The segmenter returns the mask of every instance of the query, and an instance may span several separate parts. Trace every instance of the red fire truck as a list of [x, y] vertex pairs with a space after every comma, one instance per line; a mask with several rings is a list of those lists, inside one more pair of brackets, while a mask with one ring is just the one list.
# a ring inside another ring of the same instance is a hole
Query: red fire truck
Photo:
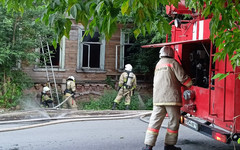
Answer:
[[[236, 79], [240, 71], [238, 66], [234, 71], [229, 60], [219, 61], [213, 62], [214, 53], [219, 50], [214, 45], [209, 38], [210, 34], [209, 25], [211, 18], [205, 19], [186, 8], [183, 0], [182, 0], [177, 9], [173, 6], [167, 6], [166, 9], [168, 15], [184, 14], [192, 14], [193, 19], [189, 20], [182, 20], [176, 19], [169, 23], [172, 25], [171, 36], [171, 42], [147, 45], [142, 46], [142, 48], [159, 48], [165, 46], [171, 46], [175, 51], [175, 58], [181, 64], [188, 75], [190, 75], [193, 80], [193, 85], [190, 89], [183, 92], [183, 104], [182, 111], [183, 117], [181, 120], [182, 124], [217, 140], [225, 143], [229, 143], [232, 141], [240, 141], [240, 80]], [[215, 74], [222, 73], [231, 72], [225, 79], [219, 80], [217, 79], [213, 80], [212, 78]], [[167, 42], [168, 37], [166, 39]]]

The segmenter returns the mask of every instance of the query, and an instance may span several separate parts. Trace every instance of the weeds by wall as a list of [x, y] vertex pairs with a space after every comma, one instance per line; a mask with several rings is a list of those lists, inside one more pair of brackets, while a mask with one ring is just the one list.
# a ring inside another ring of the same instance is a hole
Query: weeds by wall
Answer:
[[[78, 103], [78, 107], [79, 109], [90, 110], [102, 110], [111, 109], [113, 104], [113, 102], [115, 98], [116, 97], [118, 92], [114, 90], [106, 90], [102, 96], [99, 99], [95, 100], [90, 100], [90, 102], [80, 102]], [[152, 109], [152, 98], [149, 97], [151, 96], [145, 96], [144, 99], [145, 106], [144, 108], [140, 108], [140, 105], [138, 95], [139, 93], [136, 92], [131, 98], [131, 100], [130, 109], [133, 110], [145, 109], [150, 110]], [[118, 107], [118, 109], [123, 110], [125, 109], [124, 100], [124, 98], [122, 98], [122, 100]]]

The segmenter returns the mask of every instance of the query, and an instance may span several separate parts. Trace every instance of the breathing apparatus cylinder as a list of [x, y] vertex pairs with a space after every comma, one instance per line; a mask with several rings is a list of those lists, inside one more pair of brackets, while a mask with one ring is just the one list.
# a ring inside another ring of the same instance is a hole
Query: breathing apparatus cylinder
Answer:
[[126, 86], [129, 88], [133, 87], [132, 86], [133, 74], [134, 73], [130, 72], [127, 79]]

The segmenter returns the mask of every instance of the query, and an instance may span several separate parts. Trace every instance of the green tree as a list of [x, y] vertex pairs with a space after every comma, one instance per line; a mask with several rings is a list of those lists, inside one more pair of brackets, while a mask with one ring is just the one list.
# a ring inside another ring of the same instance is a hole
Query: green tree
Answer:
[[[201, 12], [204, 17], [213, 16], [211, 20], [210, 26], [211, 36], [210, 38], [219, 49], [219, 50], [220, 51], [215, 54], [214, 61], [219, 60], [223, 60], [227, 58], [228, 55], [230, 60], [233, 67], [234, 69], [238, 64], [239, 66], [240, 54], [240, 7], [239, 0], [234, 1], [226, 0], [201, 0], [203, 1], [195, 0], [187, 0], [187, 6], [189, 6], [189, 8], [193, 8], [198, 11]], [[219, 74], [214, 77], [218, 77], [221, 79], [229, 75], [229, 71], [227, 74]], [[237, 77], [240, 79], [240, 76]]]
[[32, 7], [36, 6], [41, 5], [46, 7], [46, 11], [42, 15], [42, 21], [51, 26], [54, 26], [55, 30], [60, 38], [64, 35], [69, 38], [69, 33], [71, 25], [71, 21], [69, 17], [65, 17], [59, 18], [59, 14], [67, 16], [71, 16], [76, 22], [80, 22], [84, 25], [86, 29], [89, 29], [86, 34], [90, 33], [92, 35], [96, 29], [97, 30], [105, 35], [106, 39], [110, 39], [112, 35], [116, 30], [119, 15], [126, 16], [132, 16], [132, 20], [133, 24], [137, 27], [134, 32], [136, 37], [141, 33], [145, 36], [146, 32], [151, 33], [153, 25], [157, 25], [159, 33], [170, 33], [170, 27], [168, 23], [165, 18], [157, 13], [160, 7], [164, 6], [170, 2], [171, 3], [176, 5], [179, 0], [113, 0], [84, 0], [80, 1], [76, 0], [42, 0], [44, 1], [36, 0], [21, 0], [23, 1], [7, 0], [9, 1], [2, 0], [2, 3], [10, 10], [12, 9], [16, 11], [24, 11], [24, 7]]
[[[159, 50], [153, 49], [145, 49], [141, 48], [142, 45], [146, 45], [153, 42], [153, 41], [157, 40], [157, 42], [161, 42], [166, 40], [162, 36], [158, 37], [157, 38], [155, 34], [148, 35], [148, 34], [145, 36], [139, 35], [137, 40], [135, 42], [128, 50], [129, 56], [125, 58], [126, 61], [134, 66], [134, 72], [141, 73], [148, 76], [147, 77], [151, 76], [150, 77], [152, 78], [155, 66], [157, 63], [159, 59]], [[136, 51], [137, 49], [137, 53]]]
[[[133, 34], [137, 27], [135, 26], [129, 28], [129, 24], [133, 24], [134, 16], [130, 14], [129, 16], [128, 16], [120, 14], [119, 13], [118, 18], [119, 23], [123, 24], [127, 29], [129, 33], [130, 39], [135, 42], [130, 43], [133, 45], [130, 48], [126, 49], [127, 57], [124, 58], [125, 64], [128, 63], [132, 64], [134, 66], [133, 70], [135, 73], [139, 73], [144, 74], [144, 78], [141, 78], [141, 80], [145, 80], [146, 81], [151, 82], [153, 78], [153, 74], [155, 66], [159, 59], [159, 51], [155, 49], [145, 49], [141, 48], [142, 45], [146, 45], [152, 43], [156, 43], [165, 42], [166, 37], [165, 34], [158, 32], [157, 24], [152, 25], [152, 30], [151, 34], [147, 33], [144, 37], [141, 33], [135, 40], [134, 38], [134, 34]], [[157, 10], [157, 14], [160, 15], [165, 18], [169, 18], [165, 12], [165, 8], [166, 7], [162, 6]]]
[[[162, 32], [158, 32], [158, 24], [155, 22], [159, 22], [157, 20], [153, 22], [156, 23], [152, 25], [151, 30], [152, 30], [150, 34], [146, 33], [144, 37], [143, 34], [139, 34], [132, 46], [127, 50], [127, 53], [129, 53], [129, 56], [125, 58], [125, 61], [133, 65], [134, 67], [134, 72], [141, 73], [145, 75], [146, 75], [148, 81], [152, 80], [154, 70], [155, 66], [159, 59], [159, 50], [153, 49], [144, 49], [140, 46], [144, 45], [156, 43], [166, 42], [166, 35]], [[133, 15], [128, 16], [120, 14], [118, 17], [118, 21], [123, 24], [127, 26], [130, 24], [128, 23], [133, 23]], [[161, 16], [167, 20], [169, 22], [173, 19], [169, 17], [166, 13], [165, 14], [166, 10], [165, 8], [162, 4], [157, 11], [157, 16]], [[130, 36], [134, 38], [133, 35], [132, 35], [137, 28], [137, 26], [133, 26], [130, 33], [131, 33]], [[149, 79], [150, 76], [150, 80]]]
[[39, 15], [42, 11], [42, 7], [35, 10], [27, 10], [22, 14], [18, 12], [10, 13], [4, 8], [0, 7], [0, 59], [0, 107], [9, 107], [13, 106], [17, 104], [17, 100], [22, 94], [22, 90], [30, 86], [31, 84], [31, 79], [23, 72], [19, 69], [18, 65], [22, 62], [33, 63], [38, 55], [34, 52], [34, 48], [40, 47], [39, 38], [41, 36], [45, 36], [51, 33], [49, 29], [45, 27], [42, 23], [35, 23], [35, 19], [40, 16]]
[[[162, 15], [158, 15], [158, 10], [170, 3], [176, 6], [180, 0], [80, 0], [20, 0], [1, 0], [4, 6], [7, 6], [8, 10], [24, 11], [24, 7], [32, 7], [40, 5], [45, 7], [46, 11], [42, 15], [41, 20], [47, 24], [53, 26], [58, 36], [57, 41], [64, 35], [68, 38], [71, 25], [71, 21], [69, 17], [64, 17], [64, 16], [71, 16], [75, 21], [84, 25], [87, 30], [86, 34], [90, 33], [92, 35], [96, 29], [105, 35], [106, 39], [110, 39], [112, 35], [116, 30], [116, 25], [118, 22], [118, 18], [120, 14], [123, 16], [132, 16], [132, 22], [135, 28], [134, 32], [135, 38], [141, 33], [144, 37], [147, 33], [151, 34], [154, 25], [156, 25], [159, 33], [163, 34], [170, 33], [170, 27], [167, 20]], [[190, 9], [194, 8], [200, 12], [206, 17], [212, 15], [213, 17], [210, 24], [211, 34], [211, 38], [215, 45], [221, 50], [216, 54], [215, 59], [225, 59], [228, 53], [228, 55], [234, 68], [238, 63], [240, 55], [239, 45], [240, 19], [240, 9], [239, 0], [231, 1], [233, 0], [186, 0], [186, 4]], [[62, 17], [55, 17], [60, 14]]]

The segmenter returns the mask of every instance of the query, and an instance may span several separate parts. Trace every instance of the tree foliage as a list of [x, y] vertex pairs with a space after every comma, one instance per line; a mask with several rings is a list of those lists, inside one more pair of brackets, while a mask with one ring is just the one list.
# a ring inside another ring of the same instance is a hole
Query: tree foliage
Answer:
[[[170, 33], [170, 27], [165, 17], [164, 17], [156, 11], [170, 3], [176, 6], [180, 0], [20, 0], [1, 0], [4, 6], [7, 6], [8, 10], [12, 10], [24, 12], [24, 7], [30, 7], [43, 6], [47, 10], [42, 14], [41, 19], [47, 25], [53, 26], [58, 36], [57, 41], [64, 35], [68, 38], [71, 25], [71, 18], [83, 24], [87, 30], [86, 34], [90, 33], [92, 36], [95, 30], [97, 30], [105, 35], [106, 39], [110, 39], [112, 35], [116, 30], [116, 26], [119, 16], [132, 16], [131, 20], [134, 25], [134, 34], [137, 38], [141, 33], [144, 37], [146, 33], [151, 34], [153, 28], [156, 24], [159, 33]], [[225, 59], [227, 55], [228, 55], [234, 68], [237, 66], [240, 55], [240, 41], [240, 33], [240, 9], [239, 0], [231, 1], [233, 0], [185, 0], [187, 5], [190, 9], [193, 8], [199, 12], [201, 12], [204, 17], [213, 16], [210, 24], [211, 38], [214, 43], [221, 50], [216, 54], [215, 59]]]
[[[150, 74], [151, 79], [152, 78], [154, 77], [152, 76], [154, 72], [155, 66], [159, 60], [159, 50], [153, 49], [145, 49], [141, 48], [142, 45], [146, 45], [150, 43], [159, 42], [157, 43], [165, 41], [165, 36], [157, 36], [154, 34], [150, 34], [152, 35], [147, 34], [146, 36], [140, 35], [139, 34], [138, 38], [134, 43], [127, 51], [129, 54], [130, 55], [125, 58], [125, 61], [133, 65], [134, 67], [134, 72], [141, 73], [145, 75], [147, 75], [148, 78]], [[137, 53], [136, 51], [137, 49]], [[150, 79], [149, 81], [151, 81]]]
[[[9, 10], [12, 9], [16, 11], [24, 11], [24, 7], [32, 7], [41, 5], [46, 7], [46, 11], [42, 15], [41, 20], [48, 25], [53, 26], [60, 39], [64, 35], [69, 38], [69, 32], [71, 27], [71, 23], [70, 19], [73, 18], [77, 22], [82, 23], [87, 30], [86, 34], [90, 33], [92, 35], [96, 29], [97, 30], [105, 35], [106, 39], [110, 39], [112, 35], [116, 30], [118, 19], [117, 19], [119, 15], [127, 16], [132, 15], [132, 19], [133, 24], [137, 27], [134, 32], [136, 37], [141, 33], [144, 35], [147, 33], [151, 33], [152, 27], [156, 24], [160, 33], [170, 33], [170, 27], [167, 21], [162, 15], [157, 13], [159, 8], [160, 7], [170, 3], [177, 5], [178, 0], [84, 0], [80, 1], [76, 0], [42, 0], [44, 1], [36, 0], [20, 0], [22, 1], [10, 0], [6, 1], [2, 0], [3, 3]], [[63, 17], [59, 17], [60, 14]]]
[[[166, 40], [166, 34], [163, 34], [163, 32], [158, 32], [158, 26], [156, 23], [152, 25], [151, 30], [151, 34], [147, 33], [146, 33], [144, 37], [143, 34], [138, 35], [133, 44], [130, 48], [125, 51], [129, 54], [129, 55], [124, 58], [126, 63], [131, 63], [134, 67], [134, 72], [140, 73], [145, 75], [145, 80], [152, 82], [153, 75], [155, 67], [155, 66], [159, 60], [159, 50], [153, 49], [144, 49], [140, 47], [143, 45], [165, 42]], [[131, 15], [127, 16], [118, 15], [118, 21], [121, 23], [128, 25], [128, 24], [133, 22], [133, 18], [135, 18]], [[169, 23], [172, 19], [164, 12], [166, 12], [165, 8], [162, 4], [157, 11], [156, 13], [160, 16], [160, 15], [168, 21]], [[136, 25], [135, 27], [131, 28], [130, 35], [130, 36], [134, 38], [132, 34], [133, 34], [137, 27]]]
[[[215, 54], [214, 61], [219, 60], [223, 60], [227, 58], [227, 55], [230, 60], [233, 67], [234, 68], [239, 65], [240, 55], [240, 7], [239, 0], [231, 1], [233, 0], [201, 0], [203, 1], [195, 0], [187, 0], [189, 8], [194, 8], [200, 12], [201, 12], [204, 17], [212, 16], [211, 23], [210, 22], [211, 39], [214, 43], [219, 49], [219, 51]], [[229, 73], [225, 75], [220, 74], [216, 77], [220, 79], [227, 77], [226, 76], [230, 74]]]
[[39, 40], [40, 36], [46, 37], [45, 36], [51, 33], [49, 29], [45, 27], [42, 23], [35, 23], [35, 18], [39, 17], [39, 13], [42, 12], [41, 8], [35, 10], [31, 10], [25, 9], [26, 11], [22, 14], [18, 12], [10, 13], [3, 7], [0, 6], [0, 58], [0, 107], [10, 107], [16, 105], [17, 100], [22, 94], [22, 90], [26, 88], [31, 84], [31, 80], [25, 73], [20, 70], [18, 65], [22, 62], [26, 62], [31, 63], [35, 62], [35, 61], [38, 56], [34, 51], [34, 48], [39, 48]]

